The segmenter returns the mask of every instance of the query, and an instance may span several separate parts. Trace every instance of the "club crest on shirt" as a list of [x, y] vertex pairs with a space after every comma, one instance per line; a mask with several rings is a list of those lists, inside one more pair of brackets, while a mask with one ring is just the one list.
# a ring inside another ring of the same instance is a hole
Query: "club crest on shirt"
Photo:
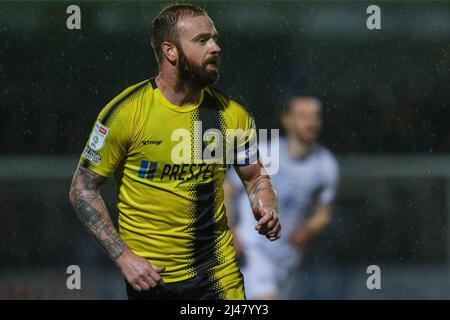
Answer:
[[90, 137], [89, 142], [88, 144], [91, 149], [95, 151], [98, 151], [102, 149], [104, 145], [109, 132], [109, 129], [98, 121], [97, 121], [93, 130]]

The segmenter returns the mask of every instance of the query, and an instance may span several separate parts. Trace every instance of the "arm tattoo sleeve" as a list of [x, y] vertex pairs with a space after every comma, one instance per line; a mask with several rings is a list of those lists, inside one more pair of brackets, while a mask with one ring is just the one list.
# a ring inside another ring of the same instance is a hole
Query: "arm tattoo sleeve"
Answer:
[[99, 188], [104, 181], [104, 178], [83, 167], [79, 167], [76, 172], [73, 179], [70, 192], [70, 200], [79, 218], [85, 227], [94, 238], [114, 261], [128, 248], [119, 236], [112, 222], [106, 207], [98, 191]]

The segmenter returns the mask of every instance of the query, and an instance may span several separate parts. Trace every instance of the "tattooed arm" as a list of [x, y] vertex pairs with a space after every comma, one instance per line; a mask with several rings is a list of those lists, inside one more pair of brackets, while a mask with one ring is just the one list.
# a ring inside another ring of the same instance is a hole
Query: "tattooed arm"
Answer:
[[116, 263], [129, 283], [130, 283], [136, 291], [147, 290], [159, 284], [164, 284], [159, 273], [163, 271], [165, 267], [156, 267], [151, 265], [147, 260], [132, 253], [118, 234], [112, 222], [107, 209], [98, 191], [105, 180], [105, 178], [79, 165], [74, 175], [69, 195], [70, 201], [83, 225], [99, 244]]
[[79, 218], [88, 231], [114, 261], [121, 256], [127, 248], [125, 244], [119, 236], [113, 225], [106, 207], [98, 191], [99, 187], [104, 183], [105, 178], [83, 167], [78, 167], [72, 182], [70, 193], [70, 200]]
[[255, 228], [259, 233], [266, 236], [269, 240], [273, 241], [280, 238], [281, 226], [278, 217], [278, 199], [274, 188], [267, 173], [262, 164], [258, 161], [257, 163], [243, 167], [235, 166], [236, 171], [240, 177], [248, 194], [251, 206], [254, 216], [257, 221]]

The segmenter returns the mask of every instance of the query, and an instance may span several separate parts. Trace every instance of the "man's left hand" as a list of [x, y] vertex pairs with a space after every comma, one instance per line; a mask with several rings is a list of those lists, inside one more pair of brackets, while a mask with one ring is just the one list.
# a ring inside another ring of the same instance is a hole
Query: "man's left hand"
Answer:
[[259, 234], [265, 235], [271, 242], [280, 238], [281, 230], [281, 226], [278, 217], [278, 213], [272, 208], [265, 206], [261, 206], [263, 207], [254, 208], [253, 213], [255, 217], [258, 221], [255, 227]]

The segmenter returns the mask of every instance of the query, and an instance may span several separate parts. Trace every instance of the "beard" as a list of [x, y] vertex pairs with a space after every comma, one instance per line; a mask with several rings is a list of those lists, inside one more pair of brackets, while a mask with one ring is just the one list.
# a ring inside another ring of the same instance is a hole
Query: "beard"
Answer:
[[[196, 84], [203, 88], [213, 84], [219, 79], [219, 75], [220, 57], [219, 55], [214, 56], [206, 60], [202, 64], [197, 64], [189, 60], [186, 56], [180, 46], [179, 51], [179, 75], [182, 80], [191, 82]], [[214, 63], [217, 67], [213, 69], [208, 69], [209, 63]]]
[[301, 133], [303, 134], [297, 133], [296, 135], [299, 141], [301, 141], [304, 143], [309, 144], [313, 144], [317, 142], [319, 137], [319, 133], [317, 132], [313, 132], [315, 133]]

